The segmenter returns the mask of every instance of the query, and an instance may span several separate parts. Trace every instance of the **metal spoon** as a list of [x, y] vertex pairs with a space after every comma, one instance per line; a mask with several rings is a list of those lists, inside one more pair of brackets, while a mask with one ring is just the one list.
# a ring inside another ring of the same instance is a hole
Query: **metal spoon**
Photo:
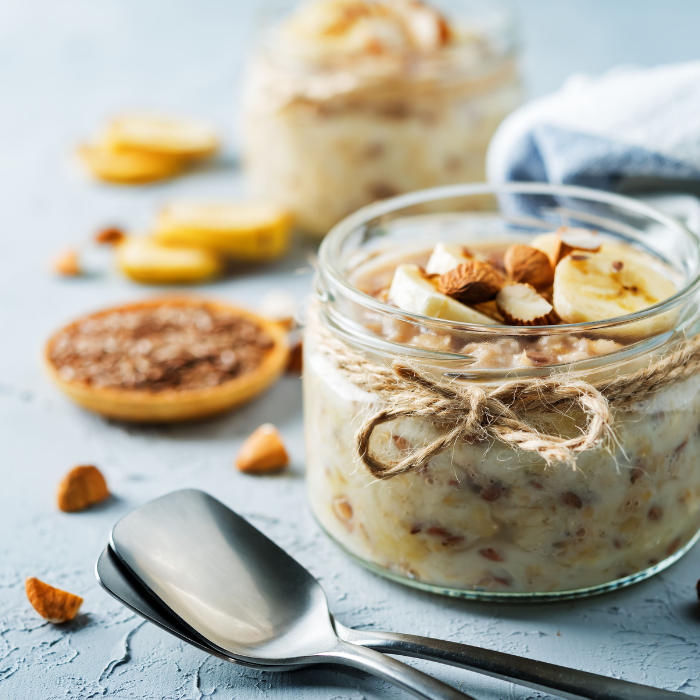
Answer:
[[[336, 632], [342, 640], [382, 652], [431, 660], [477, 672], [541, 691], [548, 691], [572, 700], [657, 700], [689, 698], [682, 693], [667, 691], [513, 655], [458, 643], [405, 634], [377, 631], [357, 631], [344, 626], [330, 616]], [[178, 618], [167, 614], [162, 607], [152, 602], [150, 596], [124, 568], [108, 547], [97, 562], [97, 577], [104, 588], [128, 607], [178, 637], [216, 656], [233, 660], [193, 634]], [[250, 541], [270, 540], [240, 517], [234, 516], [244, 525], [242, 532], [246, 532]], [[254, 663], [243, 664], [266, 670], [286, 670], [288, 666], [273, 669], [268, 666]], [[237, 542], [233, 541], [226, 545], [235, 547]]]
[[201, 491], [185, 490], [172, 493], [142, 506], [119, 521], [112, 530], [111, 545], [119, 560], [145, 589], [152, 594], [199, 643], [199, 647], [209, 646], [216, 654], [271, 671], [284, 671], [309, 665], [331, 663], [354, 667], [375, 675], [425, 700], [475, 700], [469, 696], [433, 677], [376, 651], [339, 639], [333, 626], [324, 592], [312, 575], [270, 540], [224, 505]]

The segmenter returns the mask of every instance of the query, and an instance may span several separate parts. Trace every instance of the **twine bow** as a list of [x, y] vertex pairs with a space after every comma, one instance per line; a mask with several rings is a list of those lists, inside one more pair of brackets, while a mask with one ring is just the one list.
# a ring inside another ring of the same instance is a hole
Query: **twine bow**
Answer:
[[[598, 390], [586, 382], [557, 377], [542, 380], [509, 382], [488, 391], [474, 384], [441, 385], [428, 374], [402, 364], [395, 364], [393, 370], [405, 386], [392, 397], [390, 407], [376, 412], [366, 420], [357, 432], [356, 440], [358, 451], [364, 463], [376, 478], [386, 479], [408, 471], [418, 470], [436, 456], [459, 442], [472, 442], [496, 439], [516, 449], [537, 453], [549, 463], [562, 462], [574, 465], [577, 454], [601, 443], [610, 433], [611, 416], [609, 403]], [[440, 435], [430, 443], [414, 451], [400, 462], [384, 462], [372, 453], [370, 442], [375, 429], [387, 422], [409, 417], [426, 418], [440, 429]], [[531, 411], [563, 410], [564, 406], [578, 406], [586, 417], [586, 424], [579, 435], [569, 438], [543, 433], [525, 418]]]
[[[355, 436], [357, 450], [363, 462], [376, 478], [385, 479], [422, 468], [432, 459], [458, 443], [494, 439], [519, 450], [537, 454], [549, 464], [564, 463], [575, 468], [578, 454], [614, 439], [613, 409], [629, 409], [637, 403], [648, 399], [670, 384], [686, 379], [700, 370], [700, 335], [680, 343], [672, 353], [660, 358], [652, 358], [648, 366], [632, 373], [591, 383], [561, 373], [542, 378], [513, 381], [488, 389], [465, 382], [445, 383], [399, 359], [391, 366], [383, 366], [356, 352], [332, 334], [318, 320], [313, 323], [316, 345], [334, 364], [340, 373], [358, 387], [377, 396], [384, 406], [368, 417], [360, 427]], [[438, 437], [396, 462], [386, 461], [372, 453], [371, 442], [374, 432], [379, 426], [398, 419], [411, 417], [427, 419], [440, 430]], [[570, 438], [539, 427], [555, 414], [570, 411], [583, 417], [583, 423], [578, 425], [579, 434]]]

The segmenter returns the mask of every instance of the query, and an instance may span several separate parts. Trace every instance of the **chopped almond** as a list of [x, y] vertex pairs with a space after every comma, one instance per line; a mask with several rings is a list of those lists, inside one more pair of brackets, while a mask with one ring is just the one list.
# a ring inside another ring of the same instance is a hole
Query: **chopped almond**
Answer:
[[94, 239], [97, 244], [104, 245], [117, 245], [125, 239], [126, 235], [122, 230], [116, 227], [107, 227], [96, 233]]
[[301, 340], [299, 340], [290, 348], [289, 355], [289, 359], [286, 372], [290, 374], [301, 374], [303, 367], [303, 345]]
[[564, 228], [557, 231], [562, 243], [561, 257], [563, 258], [575, 250], [585, 251], [590, 253], [599, 252], [601, 245], [601, 239], [596, 232], [585, 229], [566, 229]]
[[530, 326], [550, 325], [557, 322], [557, 317], [552, 305], [530, 285], [519, 283], [505, 286], [501, 289], [496, 298], [496, 303], [505, 320], [509, 325]]
[[547, 288], [553, 284], [554, 278], [554, 270], [548, 256], [542, 251], [530, 246], [514, 244], [505, 251], [504, 262], [507, 273], [514, 282], [529, 284], [537, 289]]
[[80, 276], [82, 273], [80, 266], [78, 252], [72, 249], [64, 252], [54, 259], [52, 267], [55, 273], [62, 276]]
[[108, 498], [110, 493], [103, 475], [95, 466], [88, 465], [74, 467], [59, 484], [58, 495], [58, 508], [65, 512], [74, 512], [81, 511]]
[[36, 578], [32, 577], [26, 579], [25, 586], [26, 593], [30, 603], [42, 617], [54, 623], [62, 623], [73, 619], [77, 614], [83, 602], [81, 597], [51, 586]]
[[505, 283], [504, 276], [488, 263], [477, 260], [468, 260], [438, 278], [438, 292], [450, 296], [466, 304], [474, 304], [486, 302], [493, 299]]
[[289, 462], [289, 457], [277, 428], [271, 424], [263, 424], [250, 435], [244, 442], [236, 459], [236, 467], [241, 471], [247, 473], [261, 474], [279, 470], [287, 466]]
[[584, 229], [562, 227], [554, 233], [548, 233], [537, 236], [532, 242], [532, 246], [546, 254], [553, 268], [565, 257], [577, 250], [581, 250], [589, 252], [597, 252], [601, 245], [601, 240], [597, 233]]

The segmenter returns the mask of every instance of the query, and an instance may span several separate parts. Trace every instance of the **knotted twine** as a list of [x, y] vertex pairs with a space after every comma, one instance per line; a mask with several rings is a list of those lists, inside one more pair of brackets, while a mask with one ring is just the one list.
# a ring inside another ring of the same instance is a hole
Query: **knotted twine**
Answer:
[[[671, 354], [651, 360], [648, 366], [632, 373], [590, 383], [559, 372], [548, 377], [509, 381], [488, 389], [464, 381], [444, 383], [406, 358], [398, 358], [390, 365], [381, 365], [354, 351], [316, 320], [315, 324], [317, 348], [332, 361], [341, 375], [358, 387], [377, 396], [383, 406], [367, 417], [356, 432], [355, 441], [358, 454], [373, 476], [379, 479], [388, 479], [407, 472], [419, 470], [435, 457], [460, 442], [471, 443], [484, 440], [498, 440], [514, 449], [537, 454], [549, 464], [563, 463], [575, 469], [578, 455], [613, 439], [613, 409], [628, 410], [637, 403], [649, 399], [668, 385], [690, 377], [700, 369], [700, 336], [684, 341]], [[439, 429], [439, 436], [399, 461], [387, 461], [375, 455], [370, 448], [371, 436], [380, 425], [402, 418], [420, 418], [428, 420]], [[580, 411], [584, 419], [577, 436], [569, 437], [538, 427], [544, 418], [573, 409]]]

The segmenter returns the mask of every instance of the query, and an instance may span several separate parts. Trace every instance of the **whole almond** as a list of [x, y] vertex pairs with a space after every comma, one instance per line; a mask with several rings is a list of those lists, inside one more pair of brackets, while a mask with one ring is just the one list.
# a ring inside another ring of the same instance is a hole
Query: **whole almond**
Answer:
[[122, 242], [127, 237], [122, 229], [115, 227], [107, 227], [97, 232], [94, 238], [95, 242], [100, 245], [116, 245]]
[[70, 471], [59, 484], [58, 495], [58, 508], [65, 512], [76, 512], [98, 503], [109, 497], [110, 493], [103, 475], [95, 466], [89, 465], [77, 466]]
[[438, 278], [438, 292], [447, 295], [467, 304], [475, 304], [492, 300], [505, 283], [505, 277], [487, 262], [476, 260], [468, 260]]
[[244, 442], [236, 459], [236, 467], [241, 471], [247, 473], [261, 474], [279, 470], [287, 466], [289, 462], [289, 457], [277, 428], [271, 424], [263, 424], [252, 433]]
[[74, 619], [84, 601], [81, 597], [51, 586], [36, 578], [32, 577], [26, 579], [25, 586], [26, 594], [34, 609], [44, 618], [54, 623], [62, 623]]
[[69, 277], [81, 276], [82, 272], [77, 251], [73, 250], [65, 251], [55, 258], [52, 264], [53, 271], [60, 276]]
[[554, 276], [554, 270], [547, 254], [531, 246], [515, 244], [506, 249], [504, 260], [505, 267], [508, 274], [514, 282], [528, 284], [538, 289], [546, 288], [553, 284]]

